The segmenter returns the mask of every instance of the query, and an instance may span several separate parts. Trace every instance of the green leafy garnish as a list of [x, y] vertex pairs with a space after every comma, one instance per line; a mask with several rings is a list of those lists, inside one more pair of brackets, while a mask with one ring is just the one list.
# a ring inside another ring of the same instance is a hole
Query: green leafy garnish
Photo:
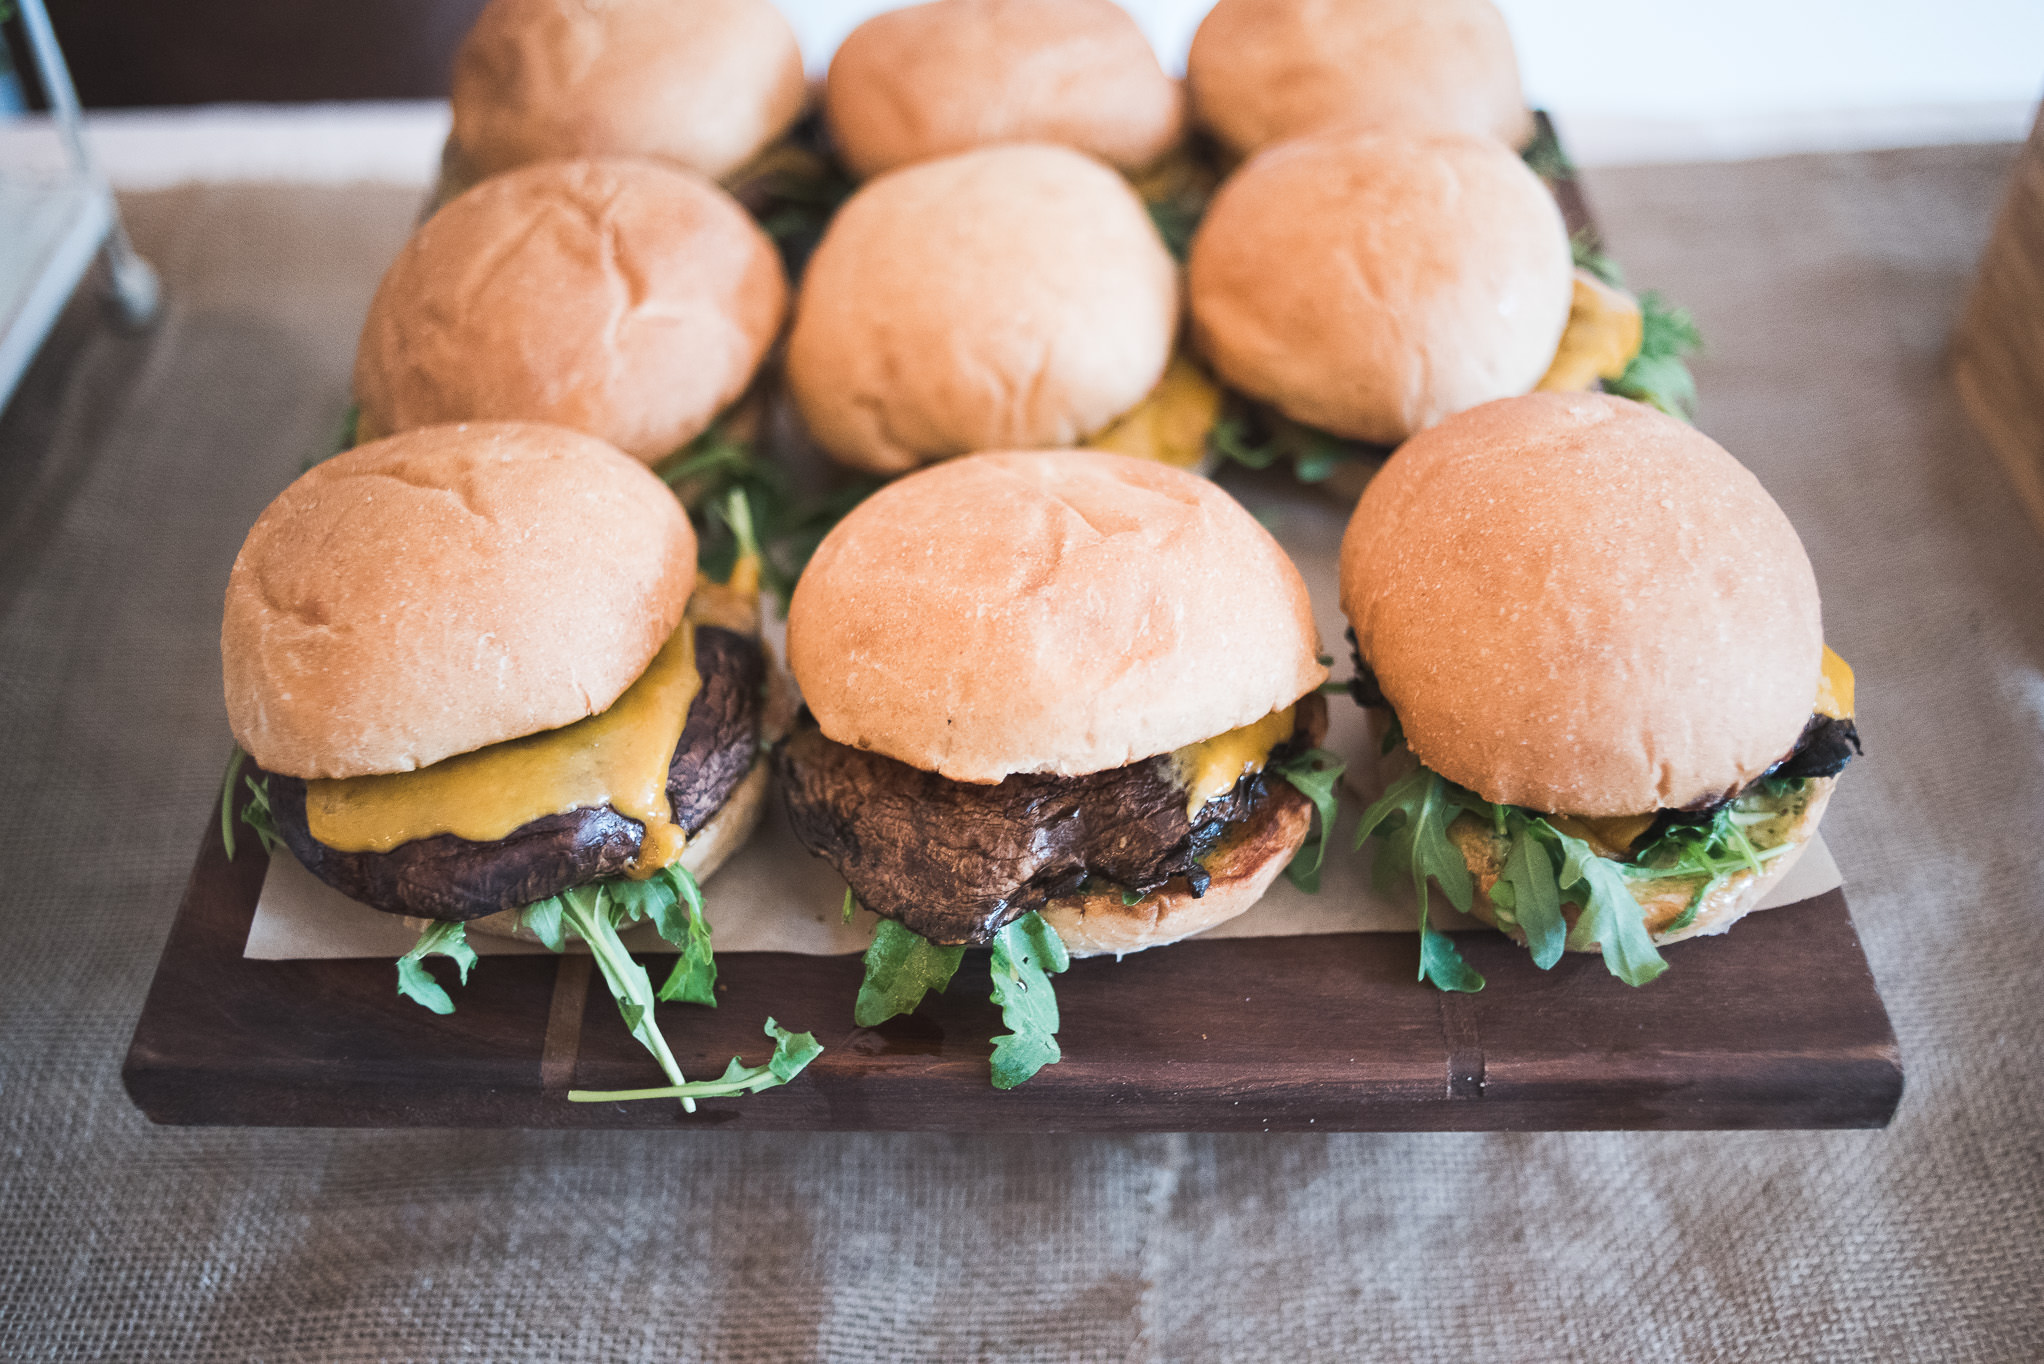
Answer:
[[762, 586], [776, 595], [784, 614], [796, 581], [817, 545], [832, 526], [880, 485], [876, 479], [856, 478], [820, 495], [798, 496], [785, 469], [756, 453], [750, 445], [729, 436], [720, 423], [659, 465], [658, 471], [699, 521], [699, 567], [715, 580], [726, 581], [739, 556], [754, 547], [760, 561]]
[[[1702, 336], [1688, 310], [1669, 304], [1658, 292], [1648, 291], [1637, 298], [1642, 311], [1642, 344], [1620, 379], [1603, 381], [1605, 390], [1644, 403], [1684, 420], [1694, 420], [1697, 397], [1695, 381], [1686, 360], [1703, 349]], [[1626, 288], [1622, 270], [1588, 232], [1578, 232], [1571, 241], [1574, 263], [1613, 288]]]
[[854, 1007], [854, 1021], [861, 1027], [872, 1027], [892, 1017], [913, 1011], [929, 991], [944, 992], [963, 957], [964, 947], [936, 945], [892, 919], [882, 919], [864, 958], [864, 976]]
[[1055, 1037], [1060, 1023], [1057, 1003], [1049, 974], [1063, 972], [1069, 965], [1069, 953], [1054, 929], [1037, 912], [1030, 912], [1003, 927], [995, 936], [992, 947], [992, 1001], [1002, 1009], [1003, 1022], [1011, 1031], [992, 1038], [991, 1076], [993, 1087], [1007, 1091], [1025, 1082], [1044, 1066], [1057, 1062], [1062, 1054]]
[[1302, 890], [1317, 893], [1326, 849], [1338, 814], [1338, 784], [1345, 770], [1346, 763], [1327, 749], [1313, 748], [1271, 768], [1311, 801], [1318, 815], [1318, 828], [1302, 845], [1286, 867], [1286, 876]]
[[225, 853], [230, 862], [238, 856], [233, 809], [238, 777], [249, 793], [247, 802], [243, 805], [239, 822], [255, 833], [266, 855], [272, 853], [281, 841], [272, 816], [266, 780], [259, 780], [252, 774], [242, 776], [249, 757], [238, 745], [233, 748], [223, 777], [220, 801], [221, 834]]
[[423, 964], [425, 958], [436, 955], [449, 957], [457, 963], [460, 982], [465, 986], [469, 971], [476, 965], [477, 955], [466, 939], [465, 924], [435, 921], [426, 927], [413, 947], [397, 961], [398, 992], [437, 1014], [446, 1015], [454, 1013], [454, 1006], [446, 990], [434, 980]]
[[617, 1091], [570, 1090], [567, 1097], [570, 1102], [585, 1103], [678, 1098], [691, 1107], [694, 1099], [754, 1093], [789, 1082], [824, 1050], [809, 1032], [792, 1033], [769, 1017], [764, 1033], [775, 1041], [773, 1052], [764, 1064], [748, 1067], [735, 1056], [718, 1079], [681, 1083], [664, 1087]]
[[1392, 784], [1383, 796], [1364, 812], [1353, 843], [1358, 849], [1373, 833], [1385, 839], [1376, 859], [1375, 875], [1380, 891], [1402, 876], [1412, 879], [1418, 902], [1421, 957], [1419, 977], [1445, 990], [1472, 992], [1482, 989], [1484, 978], [1465, 963], [1450, 937], [1430, 927], [1427, 884], [1437, 883], [1455, 907], [1466, 914], [1472, 906], [1474, 887], [1463, 856], [1446, 834], [1447, 825], [1461, 812], [1461, 789], [1422, 766]]
[[[1464, 963], [1451, 941], [1428, 924], [1427, 881], [1437, 883], [1459, 911], [1469, 913], [1475, 887], [1465, 858], [1447, 834], [1447, 827], [1465, 812], [1487, 823], [1505, 848], [1503, 867], [1488, 894], [1500, 926], [1520, 928], [1536, 966], [1545, 971], [1558, 961], [1565, 946], [1584, 950], [1595, 943], [1612, 975], [1634, 986], [1647, 983], [1667, 969], [1645, 924], [1645, 910], [1626, 885], [1642, 872], [1595, 854], [1588, 844], [1564, 833], [1535, 811], [1490, 802], [1422, 766], [1396, 781], [1364, 815], [1355, 835], [1356, 848], [1373, 835], [1383, 840], [1377, 854], [1376, 875], [1381, 890], [1398, 877], [1411, 876], [1419, 903], [1422, 977], [1445, 989], [1480, 990], [1484, 978]], [[1568, 928], [1560, 907], [1567, 902], [1580, 906], [1574, 929]]]
[[236, 858], [236, 837], [234, 829], [233, 802], [238, 777], [248, 755], [236, 745], [232, 750], [223, 778], [220, 796], [220, 823], [223, 845], [227, 859], [231, 862]]
[[1344, 462], [1379, 459], [1384, 452], [1379, 448], [1339, 437], [1271, 412], [1260, 413], [1255, 421], [1240, 406], [1222, 416], [1208, 433], [1209, 448], [1218, 455], [1252, 469], [1268, 469], [1282, 460], [1290, 460], [1296, 477], [1307, 484], [1327, 480]]
[[1558, 134], [1551, 121], [1544, 115], [1536, 115], [1534, 138], [1522, 152], [1522, 160], [1543, 180], [1553, 182], [1573, 179], [1577, 170], [1560, 142]]
[[[1682, 913], [1665, 927], [1665, 933], [1688, 929], [1711, 893], [1740, 870], [1760, 871], [1775, 858], [1790, 850], [1786, 843], [1762, 850], [1754, 846], [1741, 821], [1756, 818], [1745, 799], [1718, 810], [1705, 824], [1674, 824], [1638, 852], [1624, 870], [1629, 880], [1644, 881], [1695, 877], [1699, 884]], [[1777, 800], [1794, 795], [1802, 789], [1802, 782], [1790, 779], [1763, 787], [1763, 800]]]
[[843, 901], [841, 923], [849, 925], [852, 921], [856, 907], [856, 900], [851, 887], [847, 885]]
[[1639, 297], [1643, 318], [1642, 346], [1619, 379], [1605, 382], [1609, 391], [1648, 404], [1668, 414], [1687, 420], [1694, 419], [1697, 397], [1695, 381], [1686, 358], [1702, 350], [1702, 337], [1688, 310], [1668, 304], [1657, 292], [1649, 291]]

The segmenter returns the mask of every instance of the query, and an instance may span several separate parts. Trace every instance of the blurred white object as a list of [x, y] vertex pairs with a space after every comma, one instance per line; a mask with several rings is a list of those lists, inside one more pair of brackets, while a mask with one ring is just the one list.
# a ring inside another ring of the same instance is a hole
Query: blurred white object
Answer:
[[40, 82], [53, 109], [51, 123], [62, 141], [64, 163], [33, 173], [0, 160], [0, 304], [0, 405], [4, 405], [97, 251], [109, 265], [112, 297], [128, 326], [145, 327], [156, 318], [161, 297], [155, 272], [131, 249], [108, 184], [95, 167], [83, 136], [78, 102], [42, 0], [16, 0]]
[[[1718, 0], [1708, 5], [1612, 0], [1496, 0], [1512, 26], [1530, 102], [1554, 114], [1571, 154], [1583, 166], [1700, 160], [1964, 142], [2020, 141], [2029, 129], [2044, 82], [2044, 4], [2036, 0]], [[148, 189], [195, 181], [377, 182], [430, 185], [450, 120], [444, 101], [414, 101], [94, 112], [85, 125], [106, 178], [119, 189]], [[857, 23], [899, 0], [776, 0], [796, 28], [811, 74], [820, 78], [834, 49]], [[1173, 72], [1182, 72], [1189, 40], [1213, 0], [1123, 0]], [[0, 167], [63, 164], [66, 158], [49, 119], [0, 120]]]

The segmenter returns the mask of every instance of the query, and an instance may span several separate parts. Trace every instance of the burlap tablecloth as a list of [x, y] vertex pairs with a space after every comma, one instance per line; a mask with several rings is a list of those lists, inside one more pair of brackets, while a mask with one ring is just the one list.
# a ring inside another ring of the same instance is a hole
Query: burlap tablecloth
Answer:
[[2037, 870], [2044, 841], [2044, 547], [1960, 417], [1941, 369], [1945, 340], [2010, 162], [2006, 149], [1976, 148], [1598, 173], [1591, 195], [1633, 277], [1692, 304], [1710, 340], [1704, 425], [1753, 466], [1802, 529], [1824, 586], [1830, 639], [1858, 667], [1868, 756], [1842, 785], [1826, 827], [1907, 1060], [1908, 1090], [1892, 1130], [1877, 1133], [1039, 1138], [157, 1130], [128, 1105], [117, 1071], [227, 750], [214, 631], [226, 571], [245, 526], [341, 417], [355, 326], [417, 203], [411, 193], [264, 188], [175, 191], [127, 201], [138, 243], [163, 271], [172, 302], [160, 333], [124, 340], [76, 308], [0, 428], [0, 1358], [74, 1360], [1260, 1358], [2021, 1360], [2044, 1358], [2044, 939]]

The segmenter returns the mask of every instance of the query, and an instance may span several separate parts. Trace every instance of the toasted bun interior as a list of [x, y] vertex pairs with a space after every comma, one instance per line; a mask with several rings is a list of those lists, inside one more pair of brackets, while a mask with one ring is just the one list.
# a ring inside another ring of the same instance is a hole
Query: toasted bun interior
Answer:
[[1039, 141], [1071, 145], [1126, 170], [1141, 169], [1170, 149], [1184, 134], [1184, 100], [1179, 84], [1165, 74], [1147, 40], [1128, 13], [1112, 0], [937, 0], [877, 14], [854, 29], [831, 60], [824, 103], [837, 150], [862, 179], [903, 164], [993, 143]]
[[1187, 75], [1197, 120], [1236, 152], [1248, 153], [1278, 140], [1340, 124], [1431, 129], [1487, 137], [1516, 149], [1532, 135], [1509, 29], [1491, 0], [1219, 0], [1199, 26], [1190, 48]]
[[1114, 768], [1240, 727], [1296, 701], [1326, 677], [1305, 584], [1283, 550], [1237, 502], [1204, 478], [1146, 460], [1088, 450], [974, 455], [925, 470], [873, 494], [825, 537], [796, 588], [788, 621], [790, 668], [826, 737], [962, 781], [991, 783], [1017, 771], [1079, 775]]
[[888, 475], [972, 450], [1073, 445], [1141, 402], [1163, 376], [1180, 314], [1177, 269], [1138, 196], [1114, 170], [1070, 148], [1033, 144], [984, 148], [910, 166], [876, 178], [843, 205], [806, 268], [786, 361], [790, 388], [810, 433], [830, 455], [855, 468]]
[[1305, 137], [1269, 148], [1222, 185], [1193, 241], [1188, 269], [1196, 344], [1228, 383], [1302, 422], [1351, 438], [1390, 445], [1458, 410], [1531, 389], [1548, 370], [1568, 319], [1574, 285], [1568, 233], [1552, 196], [1518, 157], [1497, 142], [1456, 134], [1342, 131]]
[[221, 638], [227, 712], [236, 740], [265, 770], [306, 778], [334, 778], [411, 770], [459, 753], [567, 724], [608, 708], [646, 667], [679, 623], [696, 577], [696, 543], [685, 513], [657, 476], [610, 445], [561, 427], [512, 422], [426, 427], [356, 448], [314, 467], [285, 490], [257, 519], [230, 572]]
[[488, 175], [546, 158], [621, 155], [656, 157], [718, 179], [740, 167], [794, 123], [807, 99], [802, 61], [793, 29], [769, 0], [489, 0], [458, 52], [452, 83], [453, 135], [474, 173]]
[[703, 431], [747, 387], [779, 330], [787, 308], [787, 283], [774, 245], [730, 195], [696, 175], [645, 160], [543, 162], [490, 179], [448, 203], [414, 234], [384, 277], [372, 302], [357, 351], [354, 381], [365, 430], [381, 435], [447, 421], [508, 419], [555, 422], [596, 435], [649, 463], [662, 459]]
[[1606, 395], [1541, 393], [1494, 402], [1452, 418], [1402, 446], [1364, 492], [1344, 538], [1340, 560], [1341, 604], [1415, 755], [1431, 769], [1491, 800], [1551, 812], [1606, 817], [1681, 806], [1743, 787], [1790, 751], [1813, 709], [1824, 641], [1815, 576], [1793, 526], [1754, 476], [1703, 433], [1646, 406]]
[[1118, 955], [1174, 942], [1241, 915], [1259, 901], [1308, 836], [1312, 817], [1312, 804], [1288, 783], [1272, 782], [1268, 797], [1252, 816], [1230, 831], [1204, 863], [1212, 878], [1205, 895], [1195, 898], [1182, 877], [1130, 905], [1124, 905], [1119, 890], [1078, 894], [1053, 901], [1041, 911], [1073, 956]]

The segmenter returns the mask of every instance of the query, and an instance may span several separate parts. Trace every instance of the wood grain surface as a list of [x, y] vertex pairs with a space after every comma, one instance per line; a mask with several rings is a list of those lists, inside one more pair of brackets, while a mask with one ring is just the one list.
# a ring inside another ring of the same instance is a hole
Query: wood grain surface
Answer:
[[1064, 1060], [1013, 1092], [987, 1084], [988, 1039], [1000, 1029], [983, 952], [971, 953], [946, 994], [878, 1028], [857, 1028], [850, 1015], [861, 973], [859, 958], [737, 953], [720, 958], [719, 1008], [663, 1005], [661, 1023], [686, 1074], [710, 1078], [735, 1054], [762, 1059], [766, 1017], [815, 1034], [827, 1049], [794, 1083], [753, 1096], [704, 1101], [692, 1116], [670, 1102], [569, 1104], [566, 1090], [641, 1087], [660, 1080], [582, 957], [483, 957], [446, 1018], [399, 997], [389, 960], [250, 961], [241, 955], [267, 861], [256, 848], [229, 862], [212, 820], [122, 1071], [129, 1095], [154, 1122], [175, 1124], [998, 1131], [1453, 1130], [1880, 1127], [1892, 1117], [1903, 1086], [1899, 1052], [1840, 892], [1744, 920], [1728, 935], [1669, 948], [1670, 972], [1638, 991], [1611, 979], [1598, 958], [1571, 955], [1548, 973], [1495, 933], [1461, 934], [1458, 945], [1490, 982], [1477, 996], [1443, 994], [1417, 982], [1414, 935], [1362, 934], [1192, 942], [1127, 958], [1080, 960], [1058, 981]]

